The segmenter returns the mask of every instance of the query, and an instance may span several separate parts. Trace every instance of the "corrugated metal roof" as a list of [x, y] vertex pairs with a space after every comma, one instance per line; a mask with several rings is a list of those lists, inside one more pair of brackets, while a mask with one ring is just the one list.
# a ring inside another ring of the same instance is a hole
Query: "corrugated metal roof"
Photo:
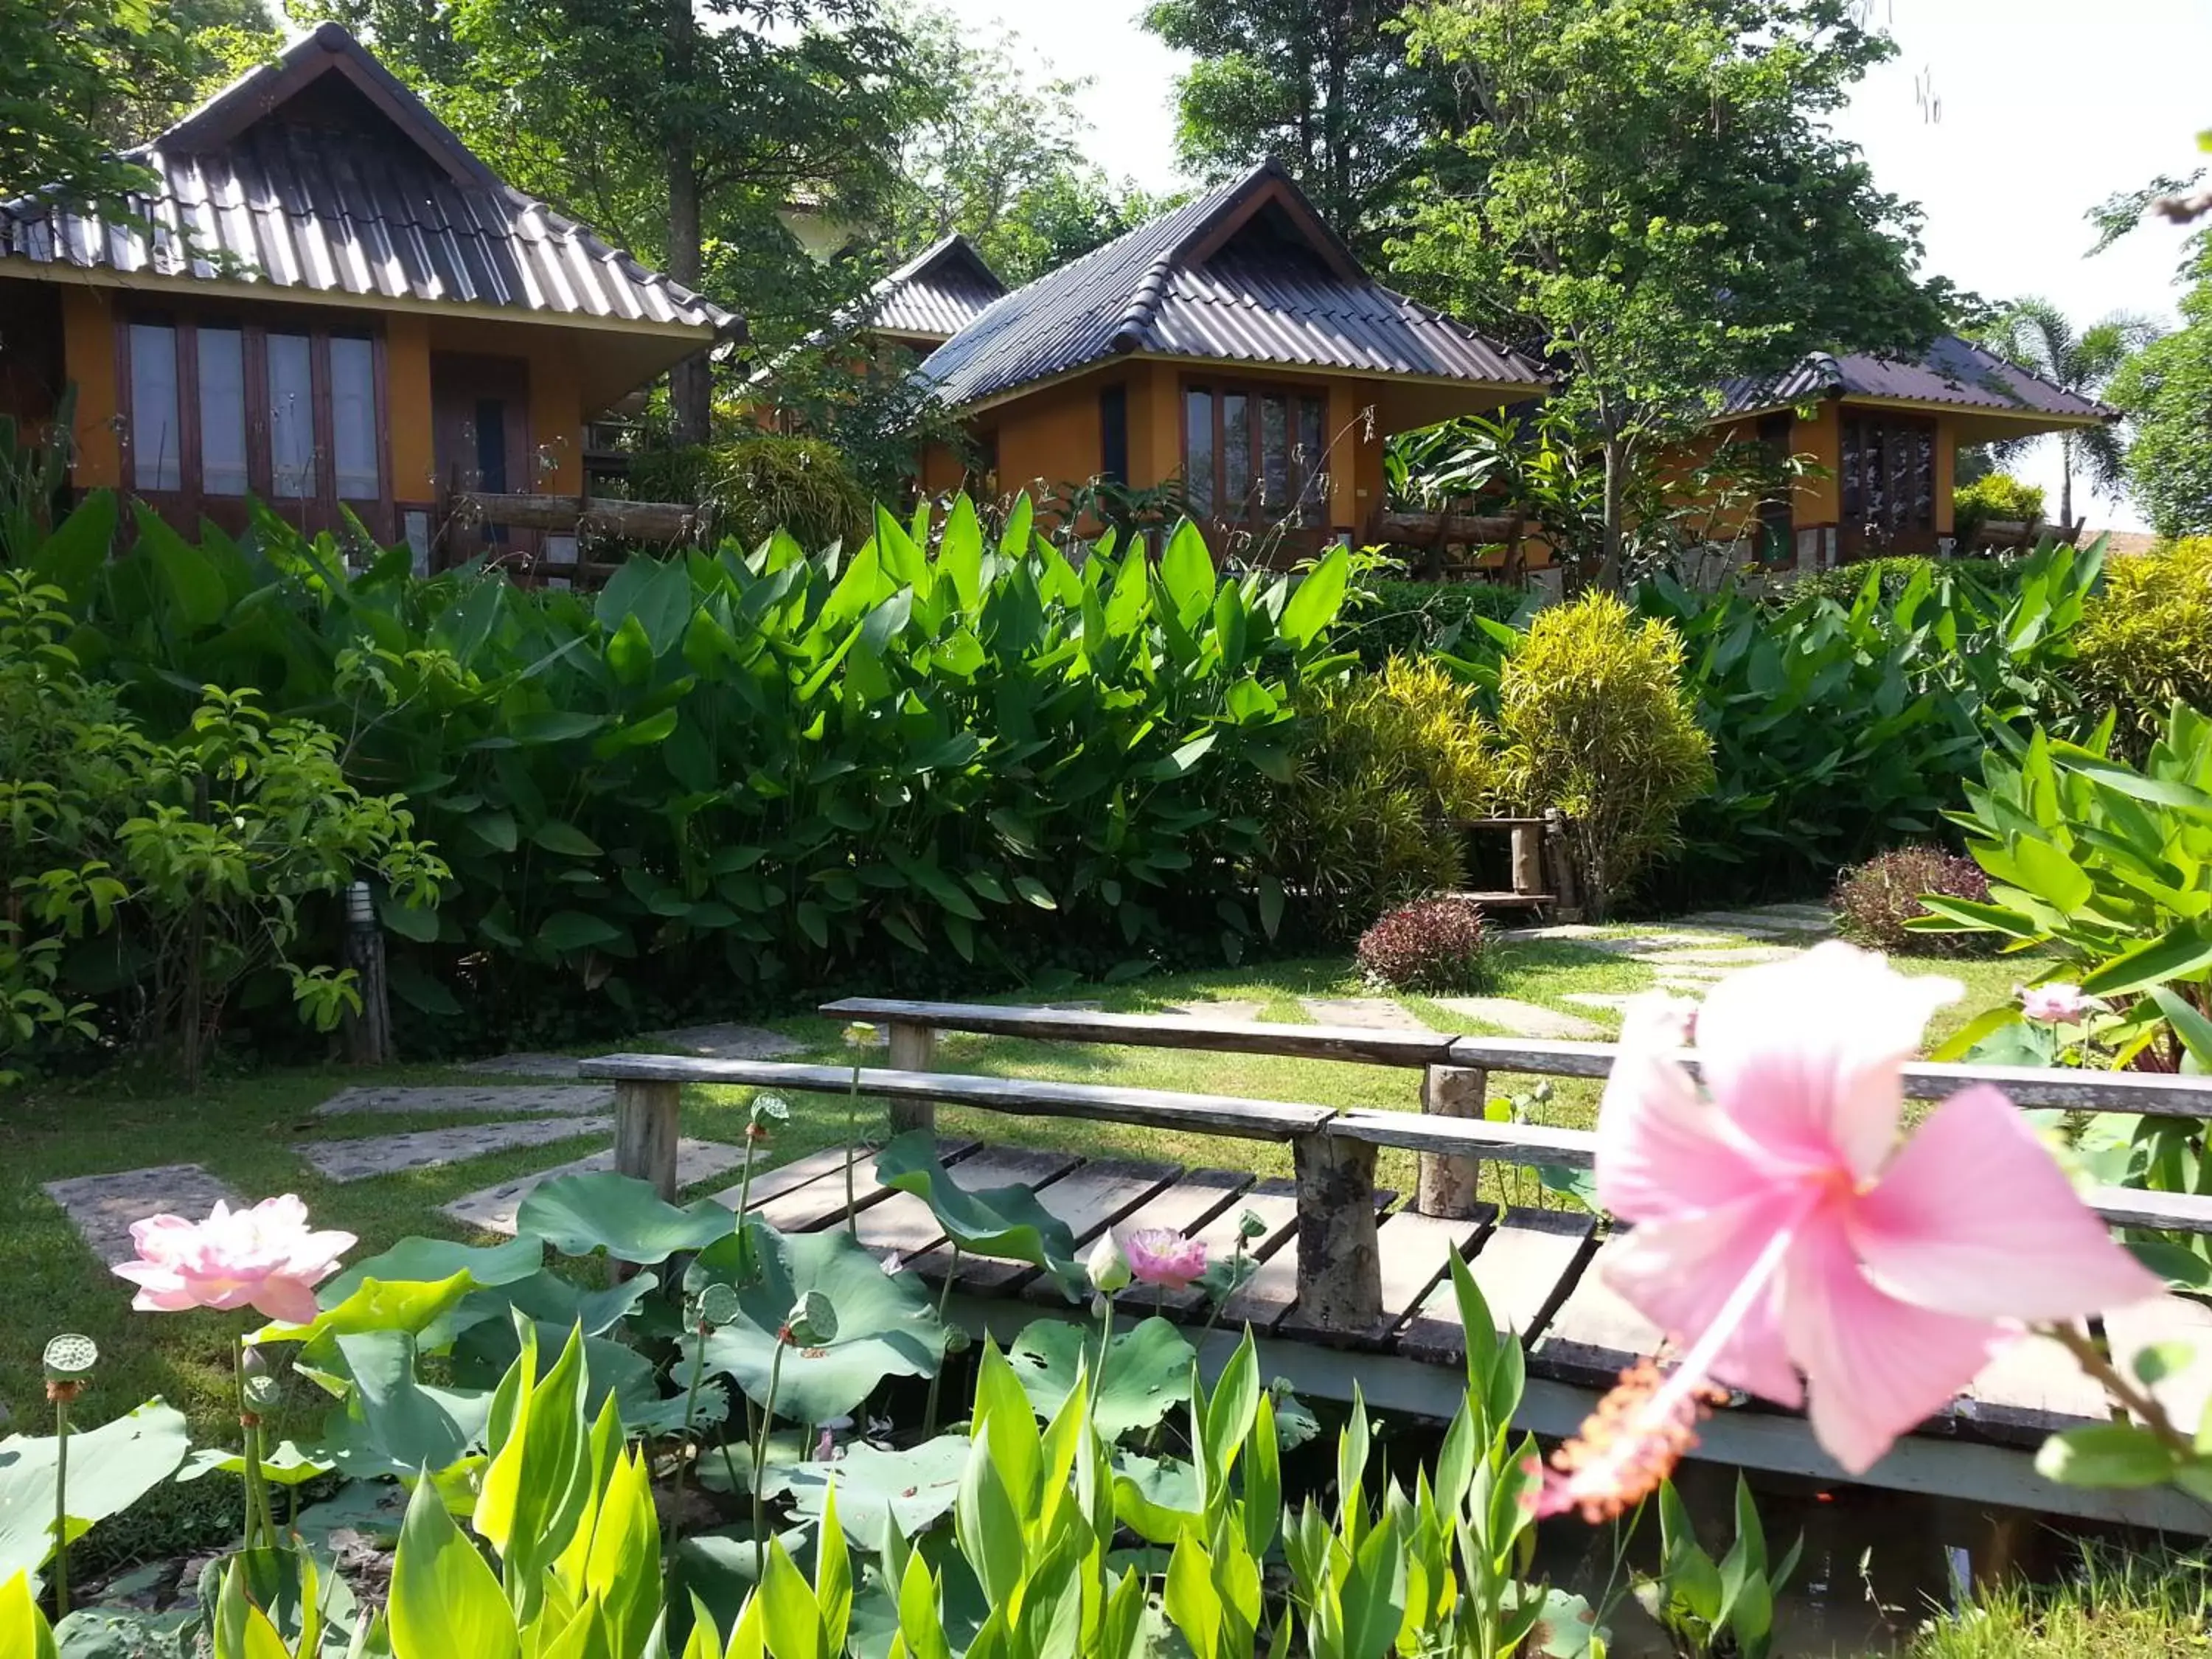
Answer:
[[1940, 404], [2004, 413], [2069, 417], [2112, 418], [2117, 412], [2106, 404], [2068, 392], [2036, 374], [1957, 336], [1940, 336], [1919, 361], [1866, 354], [1814, 353], [1780, 374], [1735, 380], [1723, 384], [1723, 417], [1809, 402], [1836, 394]]
[[[475, 305], [590, 319], [673, 323], [723, 331], [739, 325], [737, 316], [647, 267], [582, 225], [503, 185], [342, 27], [326, 23], [272, 64], [256, 70], [132, 157], [153, 172], [157, 185], [128, 204], [136, 222], [112, 222], [40, 192], [0, 205], [0, 257], [169, 279], [240, 280], [326, 295]], [[318, 119], [289, 119], [286, 103], [327, 72], [337, 71], [362, 95], [351, 105], [366, 118], [353, 125], [331, 123], [325, 98]]]
[[[1457, 380], [1540, 390], [1546, 378], [1536, 364], [1371, 280], [1329, 234], [1286, 174], [1269, 162], [999, 300], [924, 362], [920, 373], [956, 408], [1127, 351]], [[1217, 249], [1207, 244], [1269, 182], [1279, 182], [1301, 212], [1305, 237], [1234, 234]]]
[[954, 336], [1010, 290], [965, 237], [955, 233], [939, 240], [876, 283], [862, 308], [866, 327], [884, 333], [942, 341]]

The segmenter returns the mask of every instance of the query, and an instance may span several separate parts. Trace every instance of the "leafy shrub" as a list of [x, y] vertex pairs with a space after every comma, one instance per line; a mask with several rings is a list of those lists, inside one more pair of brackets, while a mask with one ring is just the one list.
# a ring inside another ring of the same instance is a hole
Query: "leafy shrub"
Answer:
[[[21, 570], [0, 570], [0, 890], [14, 915], [0, 932], [0, 1060], [38, 1037], [88, 1034], [95, 995], [112, 1025], [142, 1042], [175, 1039], [188, 1082], [196, 1082], [203, 1048], [230, 1004], [267, 979], [318, 1029], [328, 1030], [361, 1005], [354, 969], [295, 960], [319, 904], [328, 923], [341, 890], [357, 877], [379, 878], [394, 910], [428, 916], [447, 868], [413, 833], [413, 818], [398, 796], [365, 795], [345, 781], [332, 732], [307, 720], [270, 720], [252, 691], [204, 687], [183, 732], [166, 743], [149, 738], [108, 689], [88, 682], [63, 637], [71, 628], [64, 591]], [[140, 530], [161, 558], [173, 550], [151, 520]]]
[[1954, 532], [1960, 547], [1972, 550], [1983, 526], [1992, 521], [2035, 524], [2043, 519], [2045, 503], [2045, 490], [2003, 473], [1992, 473], [1958, 487], [1954, 491]]
[[759, 432], [724, 443], [643, 452], [633, 459], [629, 486], [638, 499], [684, 501], [711, 509], [714, 531], [750, 549], [781, 528], [808, 547], [866, 538], [873, 515], [871, 501], [836, 447], [820, 440]]
[[1883, 569], [1856, 574], [1856, 594], [1841, 602], [1818, 589], [1796, 592], [1778, 611], [1739, 592], [1698, 594], [1662, 579], [1641, 590], [1644, 610], [1674, 623], [1687, 645], [1686, 683], [1715, 745], [1716, 784], [1682, 815], [1682, 852], [1651, 884], [1656, 896], [1700, 904], [1824, 889], [1838, 871], [1902, 840], [1934, 838], [1999, 733], [2042, 721], [2075, 731], [2081, 724], [2070, 678], [2072, 640], [2104, 568], [2101, 550], [2048, 547], [2016, 563], [1999, 583], [1976, 562], [1919, 562], [1895, 598], [1886, 597]]
[[1876, 580], [1879, 604], [1893, 605], [1923, 568], [1930, 570], [1932, 577], [1970, 585], [1981, 592], [1992, 595], [2008, 592], [2017, 586], [2017, 574], [2024, 561], [2016, 555], [1943, 558], [1921, 555], [1897, 555], [1859, 561], [1801, 576], [1774, 589], [1766, 602], [1778, 611], [1814, 595], [1829, 599], [1849, 609], [1864, 594], [1869, 577]]
[[1102, 973], [1165, 952], [1238, 953], [1279, 921], [1282, 890], [1253, 866], [1265, 842], [1254, 803], [1262, 777], [1285, 775], [1307, 681], [1334, 672], [1324, 635], [1344, 596], [1349, 556], [1335, 552], [1306, 577], [1220, 580], [1197, 532], [1180, 532], [1157, 560], [1101, 550], [1079, 571], [1033, 533], [1025, 505], [990, 545], [965, 501], [921, 539], [884, 515], [865, 545], [811, 556], [787, 536], [676, 560], [631, 559], [599, 594], [525, 592], [478, 570], [413, 578], [403, 550], [349, 574], [332, 549], [264, 516], [246, 542], [149, 533], [124, 557], [55, 558], [83, 624], [80, 636], [152, 730], [178, 730], [193, 716], [186, 685], [256, 686], [276, 721], [309, 715], [349, 735], [337, 758], [356, 788], [401, 788], [457, 880], [437, 914], [386, 903], [394, 993], [422, 1014], [458, 1021], [465, 994], [475, 1041], [497, 1036], [494, 1007], [552, 1018], [564, 983], [591, 1018], [635, 1022], [639, 1011], [732, 1006], [848, 976], [872, 982], [1063, 964]]
[[1384, 914], [1358, 938], [1356, 962], [1364, 979], [1377, 987], [1400, 990], [1449, 994], [1479, 990], [1486, 980], [1485, 934], [1479, 908], [1470, 900], [1448, 896], [1420, 900]]
[[1975, 902], [1988, 901], [1988, 879], [1974, 861], [1930, 845], [1893, 849], [1843, 872], [1832, 899], [1842, 935], [1861, 945], [1891, 951], [1915, 949], [1948, 953], [1974, 948], [1983, 942], [1967, 934], [1916, 935], [1906, 929], [1908, 920], [1934, 914], [1921, 902], [1922, 895], [1931, 894]]
[[1361, 676], [1308, 696], [1290, 781], [1270, 787], [1258, 815], [1266, 827], [1265, 866], [1298, 901], [1302, 921], [1324, 940], [1345, 939], [1383, 910], [1409, 899], [1462, 884], [1464, 872], [1462, 819], [1481, 815], [1495, 787], [1495, 768], [1475, 690], [1431, 659], [1394, 658], [1378, 675]]
[[1365, 666], [1376, 669], [1392, 657], [1439, 653], [1457, 656], [1482, 656], [1494, 653], [1474, 619], [1479, 617], [1502, 623], [1513, 623], [1533, 608], [1537, 594], [1528, 589], [1482, 581], [1442, 583], [1385, 579], [1370, 585], [1358, 608], [1339, 634], [1341, 646], [1358, 652]]
[[1645, 863], [1675, 843], [1678, 817], [1713, 784], [1712, 741], [1699, 726], [1684, 684], [1682, 638], [1663, 621], [1635, 619], [1615, 596], [1592, 592], [1572, 603], [1540, 611], [1499, 672], [1500, 793], [1524, 812], [1556, 807], [1575, 823], [1572, 843], [1587, 907], [1600, 919]]
[[2212, 536], [2172, 542], [2148, 554], [2112, 559], [2103, 591], [2087, 605], [2075, 645], [2074, 677], [2093, 708], [2112, 711], [2117, 721], [2117, 745], [2123, 754], [2140, 759], [2155, 740], [2177, 699], [2198, 708], [2212, 708]]

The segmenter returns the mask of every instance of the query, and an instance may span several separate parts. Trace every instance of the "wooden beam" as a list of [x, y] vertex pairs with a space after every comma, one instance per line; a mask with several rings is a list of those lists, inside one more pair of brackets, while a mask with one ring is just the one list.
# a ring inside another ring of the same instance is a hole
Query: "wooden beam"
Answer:
[[[1334, 1109], [1316, 1105], [1039, 1080], [863, 1068], [859, 1074], [859, 1092], [886, 1100], [938, 1101], [1019, 1115], [1079, 1118], [1278, 1142], [1314, 1134], [1334, 1115]], [[588, 1078], [725, 1084], [843, 1095], [853, 1086], [849, 1067], [649, 1054], [599, 1056], [580, 1063], [580, 1074]]]
[[1437, 543], [1483, 545], [1516, 543], [1526, 532], [1526, 520], [1506, 517], [1442, 512], [1385, 512], [1379, 520], [1382, 540], [1422, 545]]
[[1227, 1053], [1247, 1053], [1388, 1065], [1425, 1066], [1448, 1061], [1453, 1040], [1449, 1034], [1379, 1030], [1355, 1027], [1234, 1021], [1212, 1018], [1115, 1013], [1095, 1011], [850, 998], [823, 1004], [818, 1010], [825, 1018], [923, 1024], [935, 1029], [1033, 1039], [1176, 1048]]
[[631, 501], [601, 497], [460, 491], [450, 497], [455, 520], [465, 524], [480, 521], [516, 527], [562, 532], [588, 529], [650, 541], [676, 542], [691, 539], [707, 518], [700, 508], [682, 503]]

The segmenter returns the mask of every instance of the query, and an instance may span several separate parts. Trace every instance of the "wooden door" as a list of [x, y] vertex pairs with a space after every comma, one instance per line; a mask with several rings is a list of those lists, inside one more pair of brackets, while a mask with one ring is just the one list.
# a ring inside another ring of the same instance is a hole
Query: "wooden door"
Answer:
[[[441, 495], [529, 493], [534, 491], [528, 423], [528, 365], [521, 359], [436, 353], [431, 360], [434, 458]], [[465, 526], [448, 522], [444, 538], [449, 563], [479, 555], [528, 554], [536, 550], [536, 532], [477, 521]]]

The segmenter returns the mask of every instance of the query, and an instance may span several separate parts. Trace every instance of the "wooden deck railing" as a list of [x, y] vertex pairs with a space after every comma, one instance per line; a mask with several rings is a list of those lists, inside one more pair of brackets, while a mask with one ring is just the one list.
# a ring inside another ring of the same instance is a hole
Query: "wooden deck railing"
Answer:
[[[860, 1070], [859, 1091], [889, 1102], [893, 1131], [933, 1127], [939, 1102], [1019, 1115], [1085, 1119], [1290, 1146], [1296, 1174], [1298, 1325], [1305, 1331], [1351, 1337], [1371, 1332], [1384, 1313], [1376, 1241], [1376, 1157], [1382, 1147], [1411, 1150], [1423, 1160], [1419, 1205], [1424, 1213], [1458, 1217], [1477, 1213], [1473, 1173], [1482, 1162], [1589, 1168], [1596, 1139], [1587, 1131], [1484, 1121], [1480, 1112], [1492, 1073], [1597, 1079], [1611, 1070], [1617, 1046], [982, 1005], [851, 999], [825, 1005], [823, 1014], [887, 1026], [891, 1065]], [[1424, 1072], [1424, 1111], [1415, 1114], [1048, 1080], [969, 1075], [933, 1071], [937, 1033], [943, 1030], [1082, 1043], [1132, 1044], [1419, 1068]], [[580, 1074], [617, 1083], [617, 1166], [673, 1195], [682, 1085], [706, 1082], [842, 1095], [855, 1082], [848, 1066], [626, 1054], [583, 1061]], [[1915, 1099], [1940, 1099], [1972, 1083], [1994, 1084], [2020, 1106], [2212, 1119], [2212, 1078], [1920, 1063], [1905, 1067], [1905, 1092]], [[2112, 1225], [2212, 1234], [2212, 1198], [2102, 1187], [2088, 1195], [2093, 1208]]]

